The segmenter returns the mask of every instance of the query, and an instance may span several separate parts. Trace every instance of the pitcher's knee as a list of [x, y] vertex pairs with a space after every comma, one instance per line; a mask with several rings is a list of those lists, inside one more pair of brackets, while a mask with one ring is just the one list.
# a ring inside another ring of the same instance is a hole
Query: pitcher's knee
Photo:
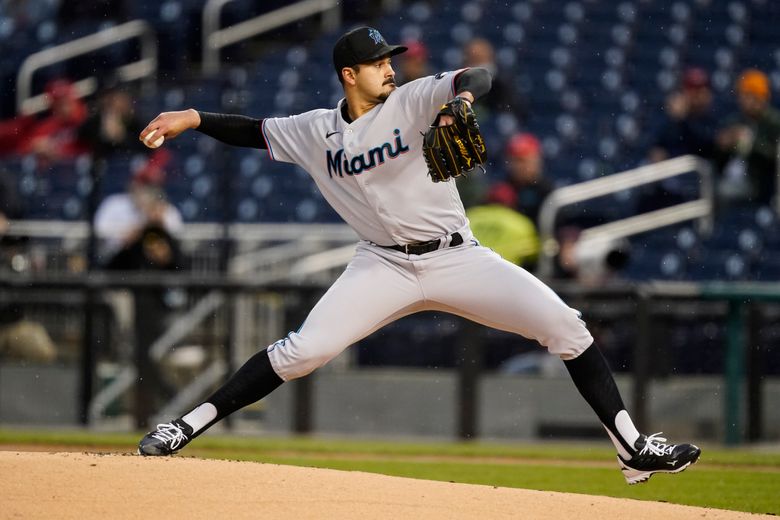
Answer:
[[289, 336], [268, 347], [268, 355], [275, 370], [282, 379], [287, 381], [305, 376], [326, 364], [343, 350], [340, 346], [324, 344], [314, 345], [304, 341], [299, 337], [293, 339]]
[[564, 361], [576, 358], [592, 344], [593, 344], [593, 340], [589, 333], [581, 338], [572, 339], [570, 338], [563, 339], [548, 347], [548, 350], [553, 354], [557, 355]]
[[561, 319], [556, 321], [553, 329], [545, 337], [539, 338], [539, 342], [548, 349], [549, 352], [558, 356], [564, 360], [573, 359], [577, 357], [593, 343], [593, 339], [584, 322], [580, 317], [580, 313], [574, 309], [567, 308], [567, 312], [562, 313]]

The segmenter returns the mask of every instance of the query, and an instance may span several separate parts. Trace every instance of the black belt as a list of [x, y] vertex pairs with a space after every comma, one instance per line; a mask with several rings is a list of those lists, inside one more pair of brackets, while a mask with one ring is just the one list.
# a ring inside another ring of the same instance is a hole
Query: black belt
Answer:
[[[379, 246], [381, 247], [395, 250], [412, 255], [421, 255], [439, 249], [441, 239], [402, 245]], [[451, 239], [448, 247], [454, 247], [463, 243], [463, 239], [460, 233], [456, 232], [451, 235]]]

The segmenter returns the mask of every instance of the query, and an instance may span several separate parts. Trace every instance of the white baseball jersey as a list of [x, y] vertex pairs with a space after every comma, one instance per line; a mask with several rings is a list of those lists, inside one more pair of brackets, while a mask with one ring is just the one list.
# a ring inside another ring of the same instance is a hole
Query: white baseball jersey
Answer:
[[[272, 159], [299, 164], [311, 175], [326, 199], [362, 239], [345, 271], [313, 308], [301, 327], [268, 347], [268, 356], [275, 371], [284, 381], [301, 377], [320, 367], [348, 347], [384, 325], [406, 315], [425, 310], [447, 311], [492, 327], [533, 338], [564, 359], [574, 358], [593, 342], [577, 311], [567, 306], [554, 292], [526, 271], [473, 240], [455, 182], [431, 182], [422, 153], [422, 136], [444, 103], [454, 96], [455, 72], [419, 79], [397, 88], [386, 100], [350, 124], [342, 116], [343, 99], [335, 109], [311, 111], [292, 117], [264, 119], [263, 134]], [[444, 239], [438, 250], [419, 255], [408, 254], [380, 246], [442, 239], [455, 232], [460, 232], [464, 242], [456, 246]]]
[[457, 71], [418, 79], [395, 89], [385, 101], [351, 123], [346, 123], [341, 112], [343, 98], [336, 108], [315, 110], [289, 117], [264, 119], [263, 132], [270, 155], [275, 160], [298, 164], [311, 175], [324, 197], [337, 212], [357, 233], [360, 238], [381, 245], [403, 244], [437, 239], [467, 227], [467, 221], [455, 182], [433, 183], [426, 173], [427, 169], [422, 153], [422, 134], [434, 119], [440, 107], [455, 95], [454, 84]]

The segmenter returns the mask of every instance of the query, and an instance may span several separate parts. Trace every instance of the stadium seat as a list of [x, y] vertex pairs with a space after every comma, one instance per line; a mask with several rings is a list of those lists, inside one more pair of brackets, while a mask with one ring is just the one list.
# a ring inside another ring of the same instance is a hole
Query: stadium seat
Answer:
[[[633, 167], [645, 156], [645, 143], [660, 121], [665, 94], [676, 85], [681, 68], [695, 64], [711, 72], [721, 115], [735, 108], [730, 93], [736, 73], [745, 66], [761, 67], [780, 81], [780, 44], [776, 35], [780, 9], [772, 2], [706, 2], [682, 0], [673, 3], [633, 1], [615, 3], [565, 0], [500, 2], [488, 7], [484, 2], [462, 1], [434, 4], [421, 0], [409, 4], [402, 24], [393, 13], [374, 21], [391, 41], [420, 37], [427, 45], [435, 68], [458, 68], [461, 63], [460, 45], [471, 36], [485, 37], [495, 45], [500, 66], [513, 72], [515, 83], [528, 99], [532, 119], [522, 123], [509, 117], [492, 118], [482, 123], [488, 142], [500, 143], [515, 130], [531, 130], [543, 141], [548, 175], [560, 186]], [[166, 44], [163, 66], [174, 72], [155, 95], [139, 98], [139, 109], [144, 115], [193, 105], [203, 110], [247, 113], [259, 117], [283, 115], [335, 104], [342, 92], [330, 65], [330, 49], [337, 32], [300, 39], [295, 45], [270, 48], [254, 63], [240, 63], [246, 49], [239, 45], [224, 52], [232, 59], [218, 79], [182, 73], [181, 62], [198, 59], [191, 36], [200, 28], [201, 0], [171, 0], [158, 4], [147, 2], [132, 4], [130, 15], [148, 20]], [[269, 161], [264, 152], [231, 150], [195, 133], [167, 146], [174, 154], [167, 190], [188, 221], [221, 219], [219, 174], [228, 168], [234, 175], [230, 190], [234, 217], [244, 222], [334, 221], [338, 218], [295, 167]], [[768, 207], [721, 214], [711, 237], [674, 227], [660, 233], [666, 238], [636, 237], [660, 248], [656, 253], [637, 256], [634, 272], [674, 279], [687, 276], [749, 276], [753, 268], [764, 278], [774, 273], [774, 264], [765, 260], [769, 252], [780, 252], [776, 215]], [[15, 172], [18, 187], [29, 199], [32, 216], [73, 218], [83, 213], [85, 193], [89, 190], [89, 176], [57, 166], [56, 180], [12, 158], [0, 165]], [[66, 29], [57, 25], [53, 12], [44, 14], [35, 27], [19, 28], [7, 19], [0, 19], [0, 38], [6, 51], [0, 67], [0, 80], [9, 85], [22, 59], [42, 46], [68, 40], [94, 30], [96, 25], [88, 20]], [[110, 162], [100, 190], [106, 195], [124, 189], [132, 167], [130, 159]], [[261, 12], [264, 7], [248, 0], [238, 0], [225, 7], [223, 26]], [[719, 251], [702, 271], [690, 274], [685, 256], [701, 249]], [[628, 193], [613, 204], [615, 214], [633, 211], [636, 193]], [[696, 197], [699, 186], [693, 177], [675, 181], [685, 197]], [[107, 62], [117, 61], [130, 51], [125, 45], [104, 52]], [[36, 78], [36, 84], [67, 71], [68, 67], [54, 67]], [[297, 29], [291, 26], [279, 33], [288, 36]], [[494, 168], [488, 175], [498, 176], [501, 170]], [[747, 272], [740, 273], [740, 259]]]

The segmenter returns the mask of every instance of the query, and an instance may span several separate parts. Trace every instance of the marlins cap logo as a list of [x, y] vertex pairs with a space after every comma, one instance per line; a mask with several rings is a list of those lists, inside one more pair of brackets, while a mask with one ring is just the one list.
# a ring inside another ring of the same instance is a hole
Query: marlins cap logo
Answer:
[[384, 40], [382, 36], [379, 32], [379, 31], [373, 28], [369, 30], [369, 36], [377, 45], [381, 44]]

